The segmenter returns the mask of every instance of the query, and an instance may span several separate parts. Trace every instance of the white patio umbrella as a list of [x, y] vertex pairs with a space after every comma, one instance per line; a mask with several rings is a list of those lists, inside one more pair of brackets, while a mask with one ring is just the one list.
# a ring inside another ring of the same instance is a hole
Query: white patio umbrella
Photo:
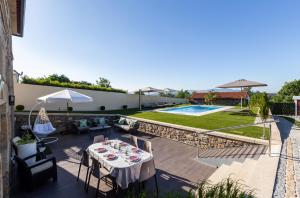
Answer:
[[93, 98], [83, 94], [74, 91], [72, 90], [67, 89], [57, 92], [44, 96], [38, 98], [37, 100], [38, 102], [51, 103], [61, 102], [62, 101], [74, 103], [79, 103], [92, 102], [93, 100]]
[[[218, 86], [217, 88], [240, 88], [242, 93], [242, 89], [245, 88], [258, 87], [267, 86], [267, 84], [253, 81], [250, 81], [245, 79], [241, 79], [239, 80], [238, 80], [228, 83]], [[242, 103], [243, 99], [241, 95], [241, 110], [242, 108]]]
[[66, 102], [68, 106], [68, 103], [81, 103], [92, 102], [93, 100], [93, 98], [89, 96], [82, 94], [72, 90], [66, 89], [61, 91], [60, 91], [44, 96], [37, 98], [37, 102], [32, 108], [29, 114], [28, 123], [30, 128], [32, 129], [31, 126], [30, 118], [33, 110], [35, 109], [35, 107], [43, 103], [51, 103]]
[[139, 94], [139, 107], [140, 111], [142, 109], [141, 106], [142, 101], [141, 103], [141, 97], [142, 93], [150, 93], [157, 92], [161, 92], [164, 90], [154, 88], [152, 87], [146, 87], [138, 90]]

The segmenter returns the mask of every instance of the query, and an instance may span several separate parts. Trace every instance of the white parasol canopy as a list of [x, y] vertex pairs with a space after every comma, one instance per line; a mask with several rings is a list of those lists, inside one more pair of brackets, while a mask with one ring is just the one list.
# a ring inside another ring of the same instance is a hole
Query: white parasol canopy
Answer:
[[69, 89], [67, 89], [57, 92], [44, 96], [38, 98], [37, 100], [38, 102], [51, 103], [55, 103], [63, 101], [68, 102], [75, 103], [79, 103], [92, 102], [93, 100], [93, 98], [88, 96]]
[[140, 89], [140, 91], [145, 93], [148, 92], [146, 93], [157, 92], [162, 92], [163, 90], [151, 87], [147, 87]]

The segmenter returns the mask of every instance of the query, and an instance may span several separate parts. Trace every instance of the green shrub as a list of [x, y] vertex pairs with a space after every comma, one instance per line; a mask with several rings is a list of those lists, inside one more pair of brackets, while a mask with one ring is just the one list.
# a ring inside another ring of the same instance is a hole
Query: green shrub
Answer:
[[16, 143], [19, 145], [34, 143], [36, 141], [35, 139], [31, 134], [27, 133], [23, 135], [20, 140], [19, 139]]
[[17, 105], [16, 108], [17, 111], [23, 111], [25, 107], [22, 105]]
[[103, 111], [105, 110], [105, 106], [100, 106], [100, 110]]
[[253, 191], [248, 189], [248, 187], [239, 183], [239, 181], [235, 181], [233, 180], [229, 177], [214, 185], [210, 184], [205, 181], [201, 183], [200, 184], [196, 190], [197, 191], [196, 195], [199, 195], [196, 197], [203, 198], [217, 198], [221, 197], [240, 198], [253, 198], [255, 197]]
[[41, 85], [50, 86], [63, 87], [70, 88], [83, 89], [101, 91], [111, 92], [128, 93], [124, 90], [107, 87], [102, 87], [98, 85], [90, 84], [86, 82], [78, 82], [74, 81], [66, 82], [60, 82], [56, 80], [52, 80], [49, 78], [33, 78], [26, 76], [25, 75], [22, 79], [22, 83], [26, 84]]
[[270, 106], [270, 107], [272, 114], [277, 115], [294, 115], [295, 113], [295, 103], [276, 103], [272, 102]]

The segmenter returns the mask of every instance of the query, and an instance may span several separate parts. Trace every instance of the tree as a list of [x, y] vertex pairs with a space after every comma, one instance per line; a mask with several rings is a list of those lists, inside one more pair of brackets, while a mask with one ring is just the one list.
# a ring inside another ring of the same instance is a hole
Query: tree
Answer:
[[190, 99], [191, 95], [189, 91], [187, 90], [180, 89], [182, 90], [178, 91], [177, 95], [176, 96], [177, 98], [181, 98]]
[[102, 87], [111, 88], [111, 85], [109, 80], [105, 78], [99, 77], [99, 80], [96, 80], [96, 84]]
[[207, 93], [204, 97], [206, 105], [207, 104], [211, 104], [212, 105], [214, 100], [215, 100], [217, 96], [215, 92], [211, 92]]
[[159, 95], [162, 97], [176, 97], [171, 93], [169, 93], [159, 92]]
[[[250, 106], [253, 107], [258, 107], [259, 109], [258, 113], [262, 121], [265, 122], [269, 116], [269, 107], [270, 109], [269, 99], [267, 93], [255, 93], [257, 94], [253, 94], [250, 99]], [[263, 133], [263, 139], [265, 139], [265, 124], [264, 122]]]
[[56, 74], [52, 74], [52, 75], [47, 76], [49, 77], [44, 77], [44, 79], [48, 79], [52, 81], [57, 81], [62, 83], [67, 82], [71, 82], [69, 78], [63, 74], [61, 75]]
[[285, 82], [285, 83], [278, 93], [274, 96], [272, 97], [272, 101], [275, 102], [284, 103], [288, 103], [293, 102], [292, 97], [296, 95], [300, 95], [300, 80], [293, 80], [295, 81]]

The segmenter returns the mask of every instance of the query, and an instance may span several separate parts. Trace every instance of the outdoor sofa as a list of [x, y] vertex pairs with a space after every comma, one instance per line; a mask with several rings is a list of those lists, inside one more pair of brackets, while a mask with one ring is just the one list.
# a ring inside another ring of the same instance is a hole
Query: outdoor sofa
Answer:
[[86, 119], [74, 120], [72, 123], [72, 128], [71, 130], [76, 133], [79, 134], [86, 132], [89, 132], [91, 127], [92, 128], [99, 127], [108, 126], [109, 121], [103, 117], [95, 117], [97, 118], [90, 119]]
[[120, 117], [119, 119], [114, 121], [114, 127], [118, 128], [128, 133], [130, 133], [136, 131], [138, 129], [139, 125], [138, 121], [133, 119], [124, 117]]

